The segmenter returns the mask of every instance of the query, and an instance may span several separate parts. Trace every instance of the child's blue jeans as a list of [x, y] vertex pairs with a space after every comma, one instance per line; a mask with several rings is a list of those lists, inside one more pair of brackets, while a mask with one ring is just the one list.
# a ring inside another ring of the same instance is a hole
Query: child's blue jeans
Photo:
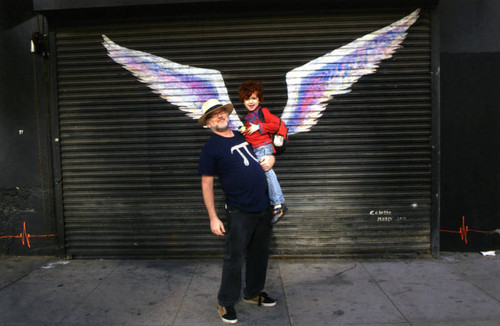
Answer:
[[[275, 173], [272, 168], [266, 172], [265, 172], [267, 180], [269, 192], [270, 201], [271, 205], [275, 205], [283, 203], [285, 200], [279, 182]], [[254, 152], [259, 160], [260, 161], [264, 156], [273, 154], [273, 144], [268, 144], [257, 148], [254, 148]]]

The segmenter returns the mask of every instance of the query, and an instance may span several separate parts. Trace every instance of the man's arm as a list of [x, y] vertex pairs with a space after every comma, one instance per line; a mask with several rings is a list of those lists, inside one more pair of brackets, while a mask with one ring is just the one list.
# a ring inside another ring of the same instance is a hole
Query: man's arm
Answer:
[[210, 220], [210, 225], [212, 233], [219, 236], [223, 236], [225, 233], [225, 229], [222, 221], [218, 218], [215, 207], [213, 186], [214, 182], [214, 176], [202, 175], [201, 180], [202, 186], [202, 190], [204, 201]]

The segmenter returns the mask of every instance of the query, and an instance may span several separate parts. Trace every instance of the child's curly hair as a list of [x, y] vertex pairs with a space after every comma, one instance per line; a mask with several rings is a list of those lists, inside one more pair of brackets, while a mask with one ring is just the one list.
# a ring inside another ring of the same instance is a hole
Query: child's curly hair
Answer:
[[239, 87], [239, 91], [238, 92], [240, 100], [243, 102], [247, 99], [255, 92], [256, 92], [260, 102], [264, 101], [263, 100], [263, 86], [261, 82], [252, 80], [251, 80], [243, 82]]

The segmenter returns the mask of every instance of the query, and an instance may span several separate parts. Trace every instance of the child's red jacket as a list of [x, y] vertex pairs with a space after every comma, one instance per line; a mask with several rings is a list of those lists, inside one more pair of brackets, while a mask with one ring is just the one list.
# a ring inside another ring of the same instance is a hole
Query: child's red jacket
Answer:
[[[286, 135], [286, 128], [284, 124], [279, 117], [272, 114], [267, 108], [263, 107], [259, 107], [255, 110], [247, 113], [244, 119], [244, 123], [247, 130], [250, 126], [250, 124], [259, 124], [259, 131], [255, 132], [251, 135], [245, 134], [246, 140], [251, 144], [253, 148], [257, 148], [267, 144], [272, 143], [272, 141], [270, 133], [277, 133], [281, 134]], [[259, 110], [263, 111], [265, 123], [259, 117]]]

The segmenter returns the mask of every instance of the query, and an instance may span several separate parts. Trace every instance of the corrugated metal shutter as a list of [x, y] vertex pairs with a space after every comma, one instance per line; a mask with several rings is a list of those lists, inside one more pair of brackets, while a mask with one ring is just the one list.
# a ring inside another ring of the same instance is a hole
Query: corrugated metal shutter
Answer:
[[[222, 254], [223, 240], [210, 233], [208, 219], [203, 203], [197, 167], [199, 151], [210, 134], [174, 106], [162, 99], [105, 54], [101, 34], [105, 34], [121, 46], [154, 54], [179, 63], [221, 71], [232, 100], [241, 116], [245, 112], [237, 97], [238, 84], [247, 79], [260, 79], [266, 87], [264, 104], [279, 117], [287, 101], [285, 77], [287, 72], [353, 40], [395, 22], [412, 12], [415, 8], [371, 8], [344, 10], [336, 8], [306, 11], [288, 10], [233, 13], [219, 11], [196, 16], [173, 12], [160, 20], [141, 20], [125, 23], [115, 21], [99, 24], [58, 27], [56, 31], [57, 53], [57, 73], [66, 252], [75, 257], [208, 257]], [[319, 123], [308, 132], [292, 136], [288, 150], [278, 161], [275, 167], [291, 211], [275, 228], [272, 250], [275, 256], [411, 255], [430, 252], [431, 188], [431, 143], [430, 10], [423, 8], [417, 22], [411, 27], [402, 47], [390, 59], [383, 61], [376, 73], [362, 77], [350, 93], [332, 99]], [[222, 207], [222, 192], [216, 188], [218, 207]]]

